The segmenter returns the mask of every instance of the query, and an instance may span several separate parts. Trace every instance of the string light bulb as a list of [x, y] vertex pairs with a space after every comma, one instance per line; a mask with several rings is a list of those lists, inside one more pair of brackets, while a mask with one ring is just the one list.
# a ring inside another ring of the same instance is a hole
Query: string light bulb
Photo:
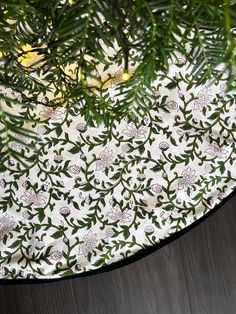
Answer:
[[131, 76], [130, 75], [128, 72], [123, 72], [122, 75], [122, 80], [125, 81], [129, 80]]

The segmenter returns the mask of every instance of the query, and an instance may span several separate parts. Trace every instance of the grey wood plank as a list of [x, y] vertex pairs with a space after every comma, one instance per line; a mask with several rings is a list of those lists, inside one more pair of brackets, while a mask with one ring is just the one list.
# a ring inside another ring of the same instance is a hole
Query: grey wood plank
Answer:
[[235, 196], [215, 213], [196, 228], [192, 230], [183, 237], [179, 239], [179, 242], [185, 275], [191, 302], [193, 313], [219, 314], [236, 313], [236, 250], [235, 246], [236, 234], [236, 230], [235, 226], [236, 220], [236, 212], [235, 210], [236, 196]]

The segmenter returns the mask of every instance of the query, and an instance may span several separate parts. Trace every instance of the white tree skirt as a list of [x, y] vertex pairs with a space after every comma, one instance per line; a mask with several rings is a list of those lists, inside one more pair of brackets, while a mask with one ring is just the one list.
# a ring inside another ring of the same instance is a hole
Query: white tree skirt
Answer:
[[[61, 108], [55, 111], [45, 107], [29, 110], [22, 107], [19, 113], [44, 120], [44, 123], [33, 125], [34, 130], [40, 135], [41, 139], [38, 145], [40, 152], [38, 159], [27, 170], [22, 167], [17, 169], [17, 162], [11, 159], [6, 166], [8, 170], [0, 174], [0, 276], [7, 279], [40, 278], [56, 278], [80, 273], [101, 267], [125, 258], [174, 234], [195, 222], [222, 201], [236, 187], [236, 150], [235, 146], [236, 128], [236, 93], [224, 91], [226, 86], [224, 80], [217, 85], [187, 88], [188, 86], [183, 82], [180, 89], [168, 90], [165, 86], [169, 81], [157, 81], [156, 103], [139, 126], [125, 119], [108, 127], [86, 127], [84, 120], [78, 113], [78, 107], [74, 106], [69, 109]], [[22, 144], [12, 143], [13, 149], [20, 152], [29, 139], [21, 136]], [[179, 66], [173, 65], [170, 76], [180, 72]], [[15, 92], [12, 97], [20, 97]]]

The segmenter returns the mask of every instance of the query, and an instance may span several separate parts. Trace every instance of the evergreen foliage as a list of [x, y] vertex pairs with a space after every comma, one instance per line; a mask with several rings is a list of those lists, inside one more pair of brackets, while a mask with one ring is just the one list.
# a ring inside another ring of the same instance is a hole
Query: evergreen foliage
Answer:
[[[33, 107], [41, 104], [55, 108], [62, 105], [71, 106], [80, 104], [80, 112], [89, 124], [100, 123], [110, 123], [112, 119], [119, 119], [125, 116], [136, 119], [144, 115], [155, 94], [151, 83], [156, 78], [157, 73], [168, 74], [168, 64], [180, 53], [189, 64], [193, 65], [189, 73], [188, 80], [190, 84], [202, 84], [210, 78], [220, 79], [222, 72], [218, 65], [224, 63], [224, 71], [231, 73], [235, 60], [235, 39], [232, 30], [235, 26], [236, 18], [233, 6], [236, 1], [219, 0], [26, 0], [9, 0], [0, 2], [0, 84], [2, 88], [0, 92], [0, 157], [8, 154], [20, 159], [20, 154], [12, 150], [9, 144], [11, 140], [20, 141], [23, 135], [35, 137], [22, 127], [26, 118], [16, 114], [17, 106]], [[130, 78], [118, 84], [117, 92], [123, 100], [118, 102], [110, 97], [105, 82], [97, 73], [97, 67], [100, 63], [106, 70], [113, 65], [123, 66], [124, 73], [130, 73], [130, 65], [137, 64], [137, 68]], [[104, 47], [114, 47], [118, 47], [113, 57], [107, 57]], [[4, 92], [4, 88], [11, 88], [13, 92], [12, 98]], [[173, 89], [179, 82], [174, 79], [169, 87]], [[73, 64], [73, 74], [66, 69]], [[48, 92], [53, 96], [47, 99]], [[22, 96], [15, 97], [14, 92]]]

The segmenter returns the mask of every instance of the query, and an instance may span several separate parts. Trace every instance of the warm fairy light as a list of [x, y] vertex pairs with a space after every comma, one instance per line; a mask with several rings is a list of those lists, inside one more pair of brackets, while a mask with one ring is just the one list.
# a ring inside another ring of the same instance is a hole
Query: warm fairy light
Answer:
[[25, 52], [27, 52], [33, 49], [31, 45], [29, 44], [25, 44], [21, 46], [21, 49]]
[[130, 74], [126, 72], [122, 73], [122, 80], [125, 81], [129, 80], [130, 78]]
[[[20, 52], [22, 54], [18, 57], [18, 61], [25, 67], [30, 67], [35, 63], [41, 59], [42, 59], [42, 56], [39, 56], [37, 51], [32, 51], [34, 48], [29, 44], [25, 44], [21, 46], [21, 49], [23, 52], [24, 53]], [[39, 65], [41, 64], [37, 64], [37, 68]]]

